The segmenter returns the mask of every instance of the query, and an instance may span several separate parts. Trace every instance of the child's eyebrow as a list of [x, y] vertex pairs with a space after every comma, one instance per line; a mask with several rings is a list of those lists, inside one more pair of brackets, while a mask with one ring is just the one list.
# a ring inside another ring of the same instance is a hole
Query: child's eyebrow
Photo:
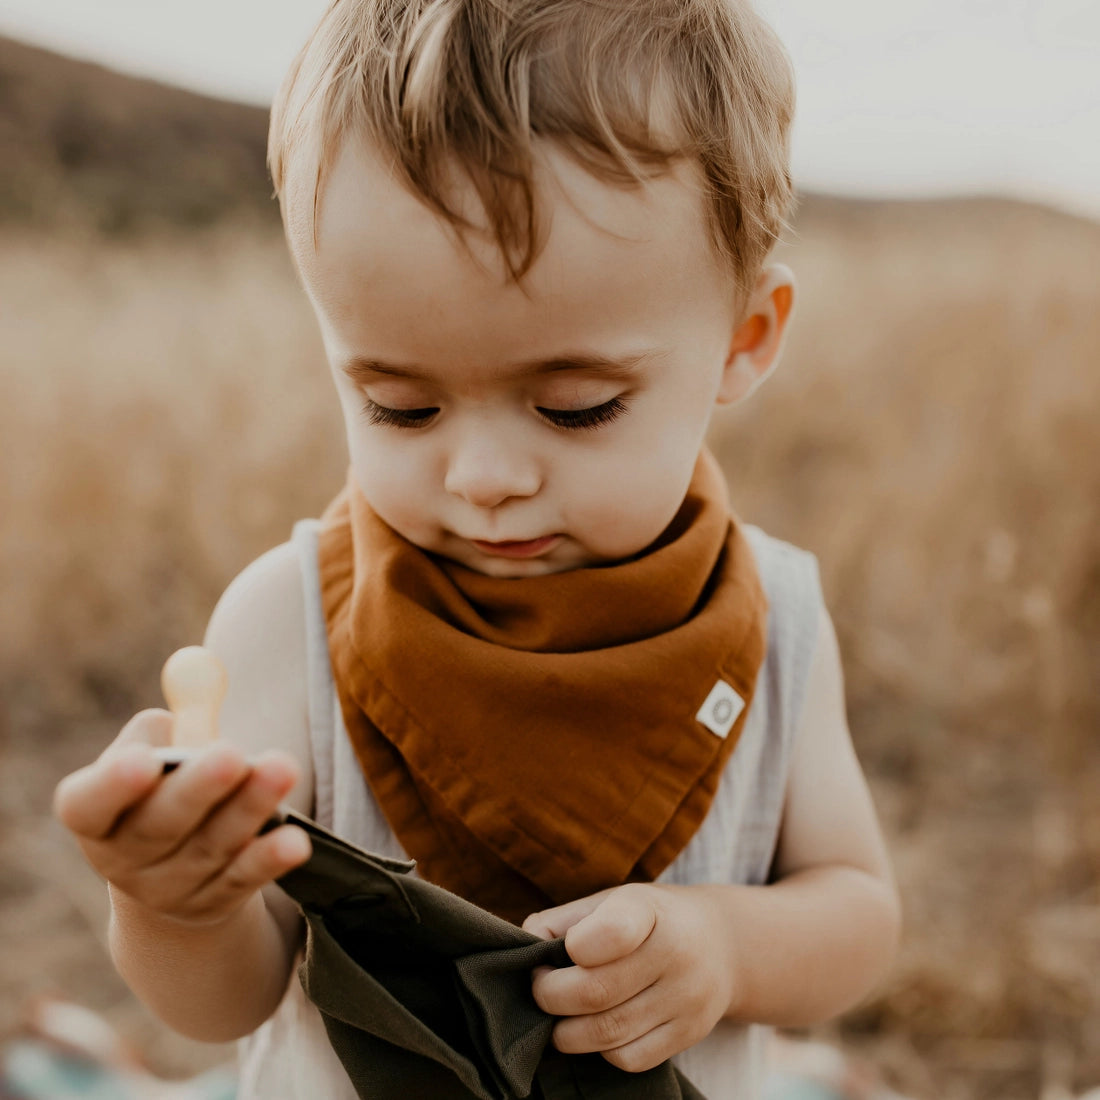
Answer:
[[[661, 354], [657, 348], [619, 357], [608, 356], [588, 352], [566, 353], [552, 358], [526, 361], [515, 364], [511, 369], [516, 375], [549, 374], [566, 371], [583, 371], [611, 378], [631, 376], [643, 362]], [[430, 370], [415, 364], [395, 364], [364, 357], [351, 357], [342, 364], [341, 369], [353, 382], [364, 383], [375, 380], [380, 376], [432, 381], [434, 376]]]

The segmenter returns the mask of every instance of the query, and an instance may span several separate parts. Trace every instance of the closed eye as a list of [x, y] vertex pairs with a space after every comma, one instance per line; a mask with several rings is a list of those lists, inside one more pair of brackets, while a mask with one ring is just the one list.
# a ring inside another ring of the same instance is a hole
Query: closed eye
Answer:
[[364, 411], [370, 424], [391, 426], [403, 428], [420, 428], [426, 426], [439, 410], [435, 407], [412, 409], [396, 409], [380, 405], [369, 399], [364, 403]]
[[613, 421], [627, 411], [627, 403], [620, 397], [616, 397], [604, 403], [584, 409], [566, 410], [537, 407], [538, 414], [556, 427], [566, 429], [595, 429]]

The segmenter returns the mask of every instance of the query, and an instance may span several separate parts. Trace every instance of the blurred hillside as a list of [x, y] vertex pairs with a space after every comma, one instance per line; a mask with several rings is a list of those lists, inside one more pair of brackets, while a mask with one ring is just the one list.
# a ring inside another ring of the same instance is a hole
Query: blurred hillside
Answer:
[[0, 37], [0, 224], [92, 230], [111, 235], [145, 232], [167, 226], [194, 230], [229, 216], [278, 220], [265, 167], [267, 114], [260, 109], [209, 98], [146, 80], [139, 80]]
[[[800, 300], [785, 364], [749, 404], [719, 416], [712, 438], [741, 515], [817, 553], [844, 655], [853, 732], [883, 816], [906, 904], [907, 942], [885, 990], [836, 1028], [921, 1100], [1062, 1100], [1100, 1081], [1100, 345], [1100, 225], [1010, 202], [865, 203], [806, 196], [782, 255], [799, 276]], [[158, 703], [157, 670], [168, 652], [197, 640], [218, 592], [249, 559], [287, 536], [293, 519], [319, 511], [341, 482], [345, 446], [315, 327], [288, 261], [263, 164], [264, 112], [218, 103], [0, 41], [0, 441], [0, 937], [0, 1037], [17, 1026], [20, 1003], [33, 991], [56, 987], [109, 1014], [158, 1065], [175, 1071], [219, 1055], [173, 1039], [135, 1006], [111, 971], [102, 948], [103, 889], [47, 815], [51, 785], [96, 752], [136, 708]]]

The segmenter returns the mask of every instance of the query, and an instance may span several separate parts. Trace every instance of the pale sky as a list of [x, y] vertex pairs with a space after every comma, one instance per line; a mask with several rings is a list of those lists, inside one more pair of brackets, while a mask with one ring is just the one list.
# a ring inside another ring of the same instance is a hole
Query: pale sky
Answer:
[[[756, 0], [760, 8], [778, 30], [794, 60], [800, 93], [792, 159], [799, 186], [845, 194], [910, 196], [981, 192], [1039, 199], [1100, 218], [1100, 0]], [[159, 0], [0, 0], [0, 33], [216, 95], [264, 104], [328, 0], [189, 0], [185, 5]]]

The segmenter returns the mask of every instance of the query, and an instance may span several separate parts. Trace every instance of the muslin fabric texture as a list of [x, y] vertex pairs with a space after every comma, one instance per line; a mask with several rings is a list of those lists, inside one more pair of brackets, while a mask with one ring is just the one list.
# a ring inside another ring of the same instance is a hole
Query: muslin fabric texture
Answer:
[[[746, 525], [745, 535], [752, 550], [768, 600], [767, 651], [741, 736], [724, 770], [714, 799], [702, 825], [658, 881], [672, 884], [721, 883], [760, 885], [768, 882], [782, 815], [785, 790], [822, 611], [820, 584], [814, 557]], [[317, 520], [299, 522], [292, 535], [302, 570], [309, 666], [309, 718], [315, 787], [314, 817], [327, 828], [366, 850], [399, 860], [407, 858], [367, 786], [344, 725], [331, 672], [317, 561]], [[358, 1100], [357, 1093], [330, 1043], [321, 1015], [294, 979], [277, 1011], [262, 1027], [241, 1042], [239, 1100]], [[756, 1100], [762, 1090], [762, 1060], [766, 1029], [721, 1021], [705, 1040], [673, 1058], [674, 1065], [710, 1100]]]

